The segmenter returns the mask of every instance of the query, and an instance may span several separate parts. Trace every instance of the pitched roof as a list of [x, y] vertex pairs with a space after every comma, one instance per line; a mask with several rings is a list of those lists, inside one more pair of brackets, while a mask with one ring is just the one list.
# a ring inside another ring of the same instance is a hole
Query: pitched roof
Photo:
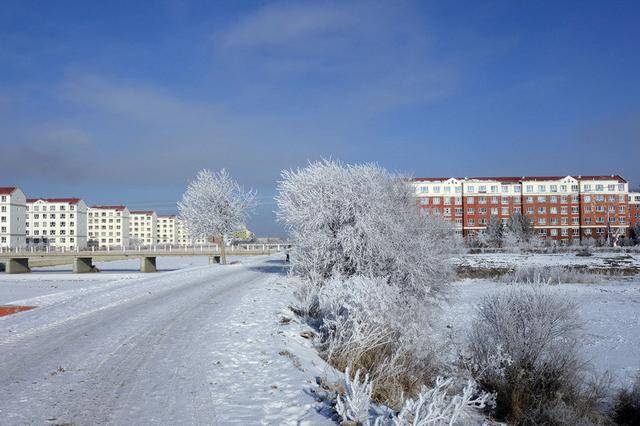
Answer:
[[17, 188], [15, 187], [0, 187], [0, 194], [7, 195], [9, 195], [13, 193]]
[[126, 206], [120, 205], [105, 205], [97, 206], [99, 205], [95, 205], [90, 208], [97, 209], [114, 210], [121, 211], [126, 209]]
[[627, 183], [627, 182], [624, 178], [619, 175], [615, 174], [617, 175], [607, 175], [585, 176], [575, 176], [573, 177], [579, 180], [615, 180], [619, 182], [620, 183]]
[[62, 203], [77, 204], [77, 203], [82, 200], [78, 198], [27, 198], [27, 203], [33, 203], [37, 201], [42, 200], [47, 202]]
[[161, 218], [174, 218], [177, 216], [175, 215], [159, 215], [156, 217]]
[[520, 177], [488, 177], [484, 176], [486, 177], [473, 177], [465, 178], [465, 180], [475, 180], [496, 181], [506, 183], [516, 183], [523, 179]]
[[[508, 177], [504, 177], [498, 176], [494, 177], [490, 176], [480, 177], [476, 177], [454, 178], [456, 179], [465, 181], [474, 180], [481, 180], [505, 182], [512, 182], [514, 183], [524, 181], [552, 181], [564, 179], [568, 176], [580, 181], [587, 180], [595, 181], [596, 180], [614, 180], [620, 183], [627, 183], [627, 181], [619, 175], [578, 175], [550, 176], [530, 176]], [[411, 180], [417, 182], [423, 181], [432, 182], [443, 182], [451, 178], [431, 177], [420, 177]]]
[[[425, 181], [438, 182], [445, 181], [449, 179], [451, 179], [451, 177], [421, 177], [417, 178], [414, 178], [411, 180], [416, 181]], [[460, 179], [458, 178], [453, 178], [456, 179]]]
[[156, 212], [152, 211], [130, 211], [131, 214], [137, 214], [152, 215]]

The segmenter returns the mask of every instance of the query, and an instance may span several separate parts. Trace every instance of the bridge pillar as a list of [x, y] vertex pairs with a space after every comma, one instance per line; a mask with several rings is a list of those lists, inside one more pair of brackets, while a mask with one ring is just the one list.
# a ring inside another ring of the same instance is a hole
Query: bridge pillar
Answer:
[[75, 257], [73, 264], [73, 273], [85, 273], [98, 272], [98, 270], [92, 263], [92, 257]]
[[211, 255], [213, 256], [209, 256], [209, 264], [220, 264], [221, 262], [221, 256], [219, 255]]
[[28, 273], [32, 271], [30, 270], [28, 258], [11, 258], [6, 261], [5, 266], [5, 273], [9, 274]]
[[146, 256], [141, 258], [141, 264], [140, 271], [144, 273], [157, 272], [156, 263], [156, 257], [146, 257]]

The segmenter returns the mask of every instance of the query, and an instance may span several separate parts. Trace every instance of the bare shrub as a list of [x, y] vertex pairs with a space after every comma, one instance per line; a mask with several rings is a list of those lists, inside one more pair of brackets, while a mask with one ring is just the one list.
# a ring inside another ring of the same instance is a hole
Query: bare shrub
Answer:
[[640, 375], [638, 375], [634, 383], [630, 388], [621, 390], [615, 395], [612, 417], [616, 424], [623, 425], [640, 425]]
[[552, 285], [566, 283], [586, 283], [590, 284], [602, 282], [602, 277], [597, 275], [581, 271], [560, 266], [526, 265], [519, 265], [513, 272], [505, 274], [499, 278], [501, 282], [512, 284], [539, 284]]
[[586, 382], [580, 370], [584, 365], [579, 356], [581, 322], [574, 303], [542, 286], [522, 286], [518, 285], [484, 298], [480, 303], [468, 338], [471, 372], [483, 389], [496, 393], [496, 418], [519, 424], [558, 424], [564, 422], [572, 423], [569, 418], [579, 423], [581, 418], [594, 418], [594, 407], [588, 405], [589, 397], [584, 391]]
[[317, 297], [318, 317], [322, 319], [320, 327], [322, 338], [319, 348], [322, 356], [329, 362], [341, 370], [350, 367], [368, 372], [374, 382], [373, 399], [397, 407], [407, 394], [415, 394], [423, 384], [430, 381], [435, 371], [436, 365], [430, 334], [430, 311], [428, 306], [407, 298], [400, 288], [389, 284], [386, 280], [360, 277], [353, 277], [345, 280], [338, 278], [329, 279], [320, 289]]

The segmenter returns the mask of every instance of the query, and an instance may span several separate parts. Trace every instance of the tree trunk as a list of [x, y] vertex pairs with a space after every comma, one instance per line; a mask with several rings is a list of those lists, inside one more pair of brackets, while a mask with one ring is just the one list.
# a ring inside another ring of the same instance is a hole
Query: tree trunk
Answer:
[[228, 264], [227, 263], [226, 254], [226, 250], [224, 238], [223, 234], [220, 238], [220, 242], [221, 258], [221, 263], [224, 265]]

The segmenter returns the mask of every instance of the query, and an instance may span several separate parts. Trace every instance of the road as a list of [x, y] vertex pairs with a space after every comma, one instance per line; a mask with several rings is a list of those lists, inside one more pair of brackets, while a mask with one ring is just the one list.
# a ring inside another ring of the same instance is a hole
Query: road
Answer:
[[132, 280], [118, 280], [91, 287], [82, 287], [34, 299], [39, 308], [0, 318], [0, 424], [273, 424], [327, 421], [317, 415], [303, 389], [307, 375], [288, 358], [278, 355], [287, 343], [278, 327], [276, 309], [285, 309], [291, 291], [280, 283], [284, 269], [282, 261], [272, 257], [248, 260], [238, 265], [200, 267], [148, 275]]

